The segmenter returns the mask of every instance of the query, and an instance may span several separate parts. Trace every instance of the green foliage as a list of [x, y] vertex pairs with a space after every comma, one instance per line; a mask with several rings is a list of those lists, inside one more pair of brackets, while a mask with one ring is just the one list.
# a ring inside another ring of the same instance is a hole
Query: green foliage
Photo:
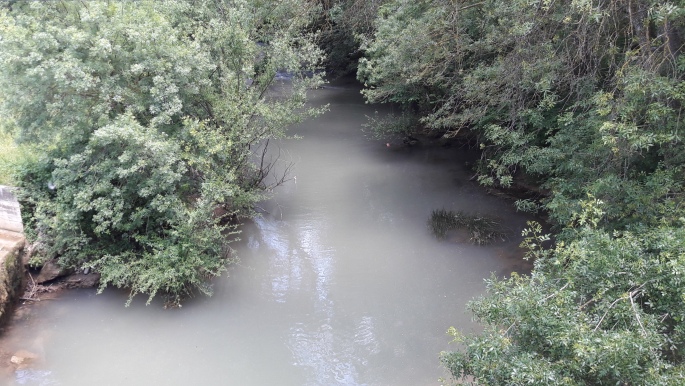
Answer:
[[480, 384], [489, 385], [529, 383], [563, 385], [589, 384], [596, 385], [634, 384], [667, 385], [679, 384], [685, 375], [682, 359], [685, 337], [682, 322], [685, 310], [682, 298], [684, 260], [683, 227], [664, 227], [653, 229], [637, 229], [611, 234], [589, 227], [579, 228], [573, 241], [559, 244], [552, 250], [536, 254], [535, 270], [531, 277], [514, 276], [505, 280], [490, 279], [488, 287], [488, 296], [471, 303], [470, 308], [479, 320], [489, 326], [480, 336], [459, 338], [466, 347], [464, 351], [443, 354], [443, 362], [456, 377], [472, 373]]
[[[17, 123], [19, 140], [39, 148], [46, 155], [19, 169], [22, 202], [29, 234], [42, 248], [45, 258], [59, 257], [64, 266], [94, 268], [102, 274], [101, 289], [108, 285], [131, 288], [131, 295], [163, 293], [173, 305], [195, 291], [210, 294], [209, 279], [220, 274], [230, 257], [227, 241], [232, 228], [221, 224], [249, 214], [253, 205], [268, 187], [269, 162], [253, 163], [255, 153], [267, 146], [269, 138], [284, 136], [284, 128], [322, 110], [305, 108], [306, 91], [322, 82], [316, 72], [323, 56], [310, 35], [304, 32], [315, 9], [300, 0], [288, 0], [268, 7], [259, 0], [244, 0], [233, 2], [172, 0], [131, 2], [16, 2], [0, 13], [0, 62], [0, 87], [3, 92], [2, 114]], [[290, 80], [276, 91], [274, 87], [284, 75]]]
[[24, 164], [34, 162], [36, 157], [36, 156], [32, 148], [26, 145], [20, 145], [16, 143], [13, 136], [10, 132], [5, 132], [0, 126], [0, 185], [4, 185], [13, 186], [17, 184], [15, 177], [16, 171], [18, 169]]
[[396, 0], [387, 3], [378, 14], [376, 32], [364, 47], [367, 55], [360, 63], [358, 76], [367, 86], [363, 93], [370, 102], [399, 102], [427, 127], [449, 137], [465, 129], [478, 138], [482, 152], [477, 179], [484, 185], [512, 186], [521, 175], [532, 177], [552, 193], [540, 202], [522, 201], [518, 207], [529, 210], [545, 209], [556, 230], [553, 248], [540, 247], [551, 237], [534, 234], [523, 243], [536, 263], [532, 276], [489, 281], [489, 296], [472, 303], [471, 310], [487, 328], [480, 336], [460, 337], [465, 350], [443, 355], [443, 361], [455, 377], [471, 376], [478, 385], [529, 384], [581, 385], [683, 384], [683, 288], [682, 275], [683, 205], [685, 153], [682, 138], [685, 67], [682, 52], [685, 33], [685, 2], [642, 0], [628, 2], [602, 1]]
[[365, 133], [371, 138], [376, 139], [404, 139], [416, 132], [416, 128], [419, 123], [414, 115], [404, 112], [401, 115], [389, 114], [381, 116], [377, 112], [372, 116], [367, 116], [367, 123], [363, 124]]
[[[365, 57], [359, 60], [358, 78], [368, 87], [363, 93], [369, 102], [396, 102], [406, 104], [426, 104], [437, 95], [435, 90], [442, 90], [441, 79], [432, 76], [424, 66], [446, 52], [432, 43], [429, 37], [431, 30], [447, 26], [434, 25], [437, 16], [433, 11], [440, 12], [439, 10], [430, 8], [426, 2], [404, 1], [406, 2], [390, 2], [380, 8], [377, 26], [373, 39], [362, 46], [365, 51]], [[423, 57], [426, 60], [416, 60]]]
[[[556, 193], [547, 204], [558, 223], [566, 224], [583, 198], [590, 193], [607, 203], [608, 221], [643, 215], [633, 205], [624, 205], [639, 196], [656, 198], [651, 189], [658, 179], [676, 194], [681, 188], [669, 180], [678, 172], [684, 154], [679, 137], [683, 96], [681, 59], [671, 47], [680, 40], [683, 10], [677, 3], [663, 9], [660, 3], [647, 1], [633, 2], [630, 9], [613, 2], [575, 2], [571, 4], [540, 1], [527, 3], [492, 0], [483, 2], [411, 1], [397, 0], [386, 4], [379, 14], [375, 36], [365, 45], [366, 57], [361, 60], [358, 76], [367, 86], [363, 93], [370, 102], [394, 102], [417, 114], [424, 125], [449, 137], [466, 128], [480, 139], [483, 158], [479, 167], [479, 181], [486, 185], [510, 185], [519, 172], [531, 174]], [[636, 31], [646, 25], [645, 35]]]

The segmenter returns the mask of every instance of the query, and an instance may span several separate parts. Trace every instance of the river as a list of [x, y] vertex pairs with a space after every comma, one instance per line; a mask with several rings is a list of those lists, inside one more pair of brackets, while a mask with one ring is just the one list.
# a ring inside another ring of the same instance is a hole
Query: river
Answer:
[[[360, 126], [380, 107], [364, 104], [357, 83], [342, 80], [311, 92], [312, 104], [330, 104], [330, 111], [291, 130], [302, 139], [288, 139], [278, 142], [284, 162], [294, 162], [291, 180], [275, 190], [274, 197], [260, 206], [261, 217], [242, 226], [241, 240], [233, 245], [242, 261], [214, 283], [215, 296], [190, 299], [179, 309], [164, 310], [159, 300], [145, 307], [145, 297], [137, 297], [129, 308], [124, 307], [126, 291], [108, 290], [97, 296], [94, 289], [65, 291], [58, 299], [40, 302], [23, 312], [5, 334], [4, 351], [28, 350], [38, 356], [30, 365], [5, 374], [0, 384], [22, 385], [439, 385], [438, 378], [447, 376], [439, 361], [439, 352], [456, 348], [445, 331], [452, 325], [466, 332], [479, 330], [464, 305], [485, 291], [484, 279], [494, 273], [500, 276], [524, 269], [517, 246], [527, 217], [515, 213], [510, 204], [486, 194], [468, 178], [472, 175], [464, 163], [473, 157], [465, 150], [454, 147], [433, 149], [367, 140]], [[426, 223], [432, 210], [442, 208], [492, 215], [500, 220], [512, 237], [507, 241], [479, 248], [461, 240], [438, 241], [429, 233]]]

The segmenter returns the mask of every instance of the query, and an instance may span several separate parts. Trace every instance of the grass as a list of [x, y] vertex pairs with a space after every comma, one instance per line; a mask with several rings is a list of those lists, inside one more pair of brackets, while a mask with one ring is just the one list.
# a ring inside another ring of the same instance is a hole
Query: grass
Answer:
[[36, 154], [28, 146], [16, 144], [11, 134], [5, 132], [0, 129], [0, 185], [7, 185], [12, 186], [17, 184], [14, 178], [15, 172], [19, 166], [36, 159]]
[[439, 209], [433, 211], [428, 222], [429, 227], [431, 231], [437, 238], [442, 239], [446, 238], [448, 231], [455, 229], [464, 229], [468, 231], [470, 235], [470, 240], [473, 244], [480, 245], [486, 245], [498, 239], [502, 241], [506, 240], [506, 234], [502, 231], [500, 223], [490, 218], [479, 215], [469, 215], [462, 212], [447, 211], [443, 209]]

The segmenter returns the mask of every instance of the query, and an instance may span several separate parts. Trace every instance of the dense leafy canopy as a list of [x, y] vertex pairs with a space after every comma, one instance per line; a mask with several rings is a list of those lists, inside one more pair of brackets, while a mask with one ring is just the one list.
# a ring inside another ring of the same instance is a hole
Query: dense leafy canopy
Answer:
[[[220, 274], [229, 258], [226, 220], [247, 214], [268, 186], [269, 162], [251, 162], [267, 138], [282, 136], [284, 128], [318, 111], [304, 109], [306, 90], [322, 81], [316, 73], [323, 54], [306, 32], [315, 8], [303, 1], [291, 0], [274, 3], [257, 0], [219, 1], [166, 1], [128, 2], [15, 2], [0, 11], [0, 82], [3, 116], [15, 122], [19, 139], [47, 150], [44, 158], [23, 169], [20, 177], [27, 220], [44, 250], [43, 258], [59, 257], [64, 266], [94, 268], [102, 274], [101, 287], [111, 284], [132, 289], [130, 293], [167, 294], [174, 303], [195, 290], [209, 293], [206, 279]], [[274, 82], [286, 77], [292, 81], [274, 92]]]
[[546, 210], [556, 229], [555, 246], [544, 249], [539, 246], [547, 237], [533, 231], [525, 243], [536, 263], [532, 276], [490, 281], [490, 295], [470, 305], [477, 318], [490, 327], [477, 337], [463, 337], [454, 331], [464, 345], [464, 351], [447, 354], [442, 359], [455, 377], [472, 376], [478, 384], [500, 385], [505, 384], [683, 384], [685, 377], [683, 364], [685, 283], [681, 282], [684, 269], [683, 148], [682, 134], [685, 91], [685, 57], [681, 54], [685, 29], [685, 2], [648, 0], [500, 1], [394, 0], [380, 8], [374, 37], [365, 45], [366, 56], [360, 63], [358, 76], [367, 86], [364, 94], [369, 101], [400, 103], [408, 114], [418, 116], [423, 127], [448, 137], [466, 134], [477, 138], [483, 151], [478, 180], [483, 184], [509, 186], [526, 177], [551, 192], [539, 201], [520, 201], [519, 208]]
[[[367, 56], [360, 64], [359, 77], [369, 86], [364, 92], [370, 102], [397, 102], [420, 114], [424, 126], [454, 137], [462, 128], [470, 128], [480, 139], [484, 150], [480, 178], [481, 183], [509, 185], [520, 169], [538, 178], [544, 186], [558, 192], [547, 203], [554, 218], [565, 225], [580, 208], [579, 203], [590, 192], [605, 202], [611, 220], [639, 213], [638, 203], [626, 205], [638, 197], [663, 197], [664, 191], [679, 190], [678, 175], [683, 156], [679, 145], [680, 105], [684, 96], [681, 83], [682, 59], [677, 53], [682, 9], [673, 4], [661, 7], [659, 2], [632, 2], [631, 8], [615, 1], [583, 2], [487, 2], [394, 1], [381, 8], [376, 36], [367, 46]], [[661, 191], [653, 192], [652, 186], [665, 186]]]

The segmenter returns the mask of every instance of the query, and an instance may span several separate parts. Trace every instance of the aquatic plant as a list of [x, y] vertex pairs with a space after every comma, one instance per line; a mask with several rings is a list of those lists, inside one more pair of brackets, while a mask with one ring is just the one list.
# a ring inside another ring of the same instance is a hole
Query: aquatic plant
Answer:
[[473, 244], [480, 245], [486, 245], [498, 239], [502, 240], [506, 239], [506, 234], [501, 228], [501, 224], [495, 220], [491, 218], [477, 214], [475, 215], [466, 214], [461, 211], [450, 211], [443, 209], [438, 209], [433, 211], [428, 222], [429, 230], [439, 239], [444, 239], [449, 231], [455, 229], [464, 229], [468, 231], [470, 235], [469, 239]]

